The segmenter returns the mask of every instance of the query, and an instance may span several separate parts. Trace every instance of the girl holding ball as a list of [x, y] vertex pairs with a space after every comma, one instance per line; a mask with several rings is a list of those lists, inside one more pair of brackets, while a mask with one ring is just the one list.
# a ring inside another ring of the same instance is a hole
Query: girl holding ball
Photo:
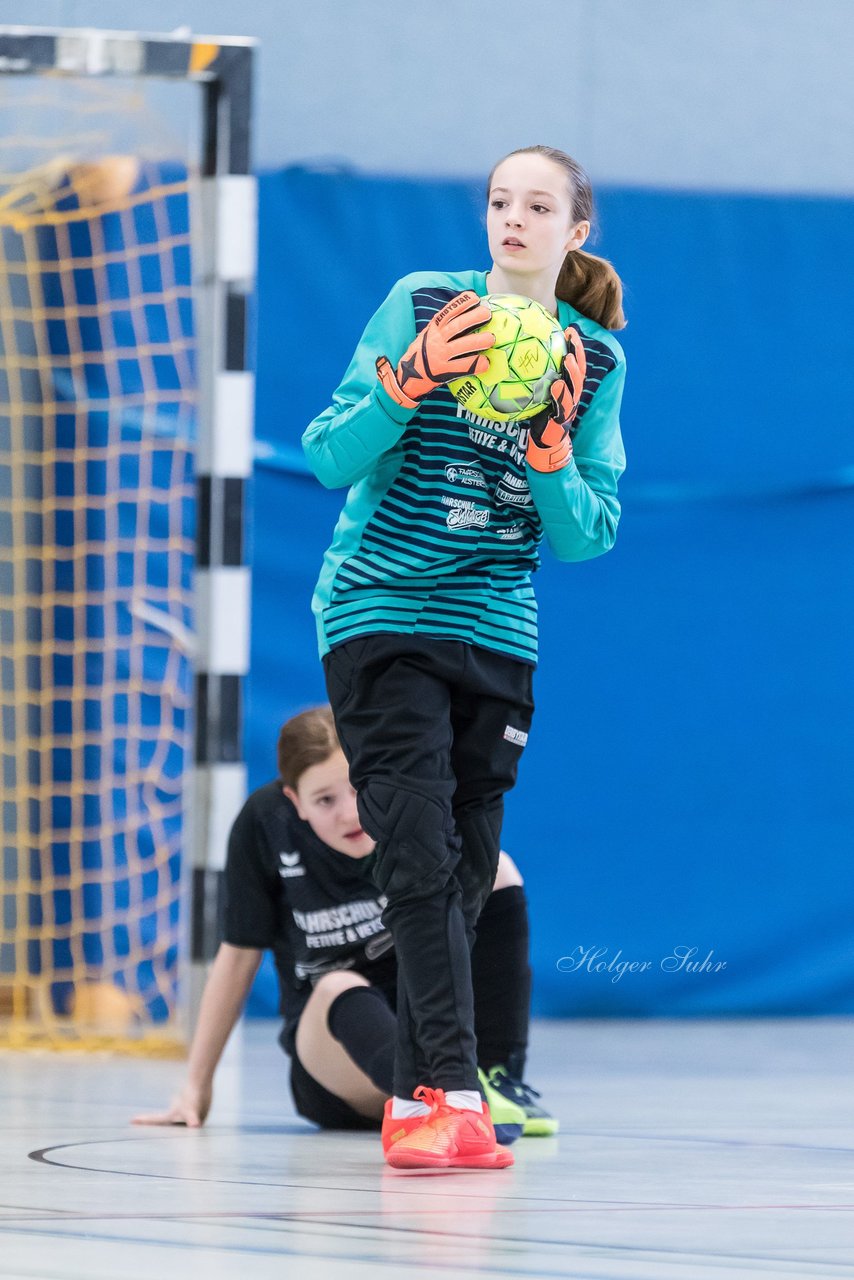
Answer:
[[[499, 1146], [478, 1084], [470, 955], [476, 922], [495, 878], [505, 793], [513, 786], [533, 715], [532, 680], [537, 657], [536, 605], [531, 581], [544, 537], [559, 560], [573, 563], [600, 555], [613, 547], [619, 516], [617, 484], [625, 463], [618, 418], [626, 364], [611, 330], [623, 327], [620, 280], [609, 263], [583, 252], [593, 213], [589, 180], [574, 159], [549, 147], [515, 151], [496, 164], [488, 183], [487, 232], [492, 265], [488, 271], [420, 272], [401, 279], [370, 321], [329, 407], [310, 424], [302, 440], [312, 469], [325, 486], [350, 488], [313, 600], [329, 697], [364, 829], [377, 843], [372, 875], [387, 904], [383, 918], [394, 939], [398, 968], [394, 1093], [384, 1120], [385, 1159], [396, 1168], [508, 1167], [513, 1154]], [[488, 318], [491, 292], [531, 297], [554, 315], [567, 336], [567, 355], [545, 411], [523, 422], [489, 422], [466, 414], [448, 391], [448, 381], [483, 371], [492, 335], [478, 330]]]

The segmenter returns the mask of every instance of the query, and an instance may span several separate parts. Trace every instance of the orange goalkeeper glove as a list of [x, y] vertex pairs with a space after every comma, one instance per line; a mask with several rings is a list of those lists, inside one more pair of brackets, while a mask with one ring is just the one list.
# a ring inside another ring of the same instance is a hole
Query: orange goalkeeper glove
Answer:
[[531, 419], [526, 459], [531, 468], [545, 474], [565, 468], [572, 456], [572, 443], [569, 429], [577, 413], [586, 376], [586, 355], [581, 334], [576, 326], [570, 326], [565, 332], [567, 352], [562, 363], [561, 375], [552, 383], [550, 390], [552, 404]]
[[376, 362], [378, 378], [386, 393], [402, 407], [413, 408], [439, 385], [468, 374], [485, 372], [489, 361], [481, 354], [495, 342], [494, 334], [470, 332], [490, 318], [491, 312], [485, 301], [472, 291], [466, 291], [451, 299], [413, 340], [394, 371], [387, 357], [381, 355]]

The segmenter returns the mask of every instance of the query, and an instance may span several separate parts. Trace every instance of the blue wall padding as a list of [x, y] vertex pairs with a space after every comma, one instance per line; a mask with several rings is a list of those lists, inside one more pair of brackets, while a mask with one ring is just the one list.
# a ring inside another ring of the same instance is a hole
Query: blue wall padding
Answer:
[[[702, 1015], [854, 1012], [854, 879], [851, 875], [854, 694], [851, 657], [854, 472], [849, 387], [854, 320], [838, 275], [854, 226], [854, 201], [605, 190], [600, 194], [601, 252], [615, 261], [625, 281], [630, 326], [622, 336], [630, 365], [623, 419], [630, 468], [623, 484], [624, 518], [616, 549], [601, 561], [560, 566], [546, 553], [537, 586], [541, 609], [541, 664], [536, 683], [538, 711], [516, 790], [508, 800], [504, 843], [521, 865], [531, 900], [536, 1012], [551, 1015]], [[258, 342], [258, 465], [255, 476], [253, 646], [247, 733], [252, 785], [271, 777], [276, 729], [285, 716], [324, 696], [309, 607], [312, 587], [344, 495], [325, 491], [301, 470], [298, 440], [305, 423], [326, 404], [369, 315], [398, 275], [417, 268], [488, 265], [478, 186], [291, 170], [262, 177]], [[700, 973], [661, 965], [679, 947], [696, 947]], [[252, 999], [254, 1011], [273, 1011], [270, 974]], [[649, 966], [614, 977], [622, 960]]]

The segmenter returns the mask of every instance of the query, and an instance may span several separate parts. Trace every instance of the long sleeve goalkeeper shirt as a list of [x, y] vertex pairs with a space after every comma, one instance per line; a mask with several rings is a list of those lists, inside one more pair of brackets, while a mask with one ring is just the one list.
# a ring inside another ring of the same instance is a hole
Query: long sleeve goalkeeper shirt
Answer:
[[385, 632], [418, 634], [461, 641], [504, 653], [534, 665], [537, 655], [537, 615], [531, 577], [539, 565], [539, 547], [544, 537], [559, 560], [580, 561], [603, 554], [613, 546], [620, 512], [616, 484], [626, 465], [618, 418], [626, 367], [623, 352], [612, 334], [561, 300], [558, 317], [562, 328], [575, 323], [584, 337], [588, 369], [573, 431], [573, 459], [563, 470], [541, 475], [526, 464], [527, 429], [523, 421], [492, 422], [466, 412], [443, 385], [410, 410], [396, 404], [377, 382], [375, 358], [386, 354], [394, 367], [419, 331], [453, 297], [467, 289], [486, 296], [486, 272], [416, 272], [399, 281], [370, 320], [331, 403], [306, 429], [302, 444], [312, 469], [325, 487], [351, 487], [312, 598], [321, 655], [356, 636]]

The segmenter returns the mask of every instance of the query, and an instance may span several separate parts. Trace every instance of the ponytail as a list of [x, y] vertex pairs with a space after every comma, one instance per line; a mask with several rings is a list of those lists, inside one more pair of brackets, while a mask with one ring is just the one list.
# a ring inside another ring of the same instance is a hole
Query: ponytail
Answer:
[[619, 330], [627, 325], [622, 306], [622, 282], [612, 264], [605, 259], [576, 249], [566, 255], [555, 286], [555, 296], [559, 299], [570, 303], [575, 309], [609, 330]]
[[[555, 289], [555, 297], [569, 303], [584, 315], [608, 329], [623, 329], [627, 323], [622, 307], [622, 283], [614, 267], [605, 259], [576, 249], [567, 254], [559, 273]], [[544, 145], [519, 148], [503, 158], [520, 154], [536, 154], [545, 157], [564, 170], [568, 182], [571, 200], [571, 215], [573, 223], [584, 221], [594, 225], [594, 206], [591, 184], [585, 171], [575, 159], [563, 151]], [[491, 189], [497, 163], [490, 174], [487, 185], [487, 197]]]

